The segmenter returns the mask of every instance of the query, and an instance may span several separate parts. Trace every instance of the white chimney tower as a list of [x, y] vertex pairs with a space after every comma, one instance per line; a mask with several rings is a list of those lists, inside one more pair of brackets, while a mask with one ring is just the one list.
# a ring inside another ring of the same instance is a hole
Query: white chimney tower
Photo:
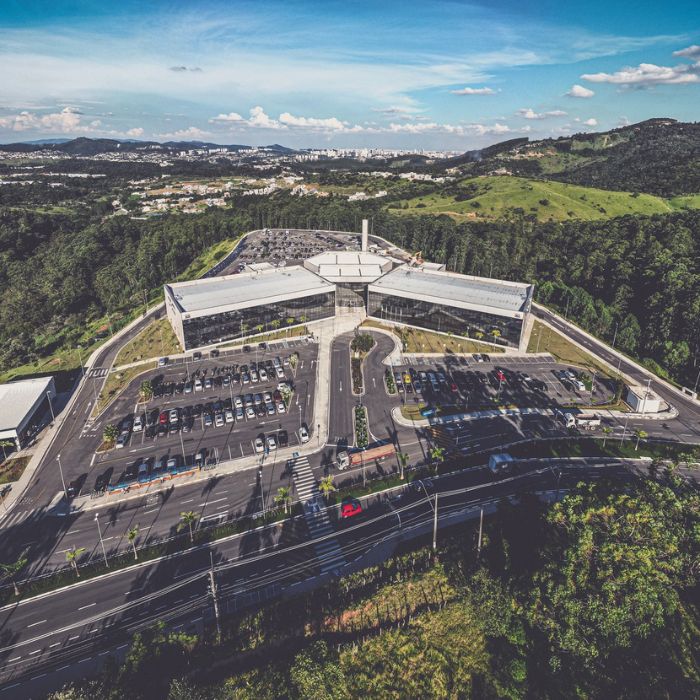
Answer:
[[368, 249], [368, 243], [369, 223], [367, 219], [363, 219], [362, 222], [361, 248], [361, 251], [366, 252]]

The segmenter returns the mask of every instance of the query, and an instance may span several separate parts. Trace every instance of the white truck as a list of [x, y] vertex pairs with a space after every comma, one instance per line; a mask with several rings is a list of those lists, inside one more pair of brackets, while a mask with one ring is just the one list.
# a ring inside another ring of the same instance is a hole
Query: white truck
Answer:
[[568, 428], [578, 428], [586, 430], [594, 430], [601, 425], [601, 420], [599, 414], [587, 414], [583, 413], [579, 414], [575, 414], [567, 411], [557, 411], [557, 419]]

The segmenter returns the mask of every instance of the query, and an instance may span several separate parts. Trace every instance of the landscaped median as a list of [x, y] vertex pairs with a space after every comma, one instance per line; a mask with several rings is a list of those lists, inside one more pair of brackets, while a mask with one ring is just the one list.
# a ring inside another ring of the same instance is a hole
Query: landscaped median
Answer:
[[353, 394], [360, 395], [364, 393], [364, 380], [362, 368], [362, 364], [365, 358], [373, 348], [375, 344], [374, 338], [368, 333], [359, 333], [354, 338], [350, 345], [351, 357], [351, 368], [352, 388]]
[[108, 374], [104, 384], [98, 396], [98, 400], [93, 409], [90, 417], [94, 418], [98, 415], [118, 397], [131, 382], [135, 378], [140, 375], [156, 368], [156, 362], [152, 360], [120, 370], [113, 370]]

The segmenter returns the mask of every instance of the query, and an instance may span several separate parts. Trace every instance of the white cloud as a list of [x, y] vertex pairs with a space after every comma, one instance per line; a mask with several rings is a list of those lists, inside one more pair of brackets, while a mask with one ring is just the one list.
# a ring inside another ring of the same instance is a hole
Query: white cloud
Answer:
[[246, 121], [250, 126], [268, 129], [284, 129], [286, 127], [267, 115], [261, 106], [256, 106], [250, 109], [250, 118]]
[[171, 140], [201, 140], [211, 136], [211, 133], [200, 129], [194, 126], [191, 126], [187, 128], [175, 131], [171, 133], [159, 134], [155, 135], [159, 138]]
[[470, 95], [493, 95], [497, 92], [491, 88], [487, 87], [477, 88], [467, 87], [462, 88], [454, 90], [450, 90], [451, 94], [463, 96]]
[[130, 128], [126, 133], [126, 135], [130, 137], [141, 137], [144, 133], [144, 129], [140, 127]]
[[578, 84], [574, 84], [566, 94], [567, 96], [577, 98], [591, 98], [595, 93], [594, 91], [587, 88]]
[[700, 82], [700, 77], [698, 73], [700, 69], [700, 62], [695, 64], [681, 64], [674, 67], [659, 66], [648, 63], [643, 63], [636, 67], [626, 67], [614, 73], [603, 73], [585, 74], [580, 77], [588, 81], [598, 83], [608, 83], [628, 86], [647, 87], [666, 84], [686, 84]]
[[694, 59], [700, 59], [700, 46], [696, 45], [692, 45], [688, 47], [674, 52], [673, 53], [674, 56], [684, 57]]
[[565, 111], [559, 110], [553, 110], [540, 113], [535, 112], [532, 108], [521, 108], [515, 113], [520, 117], [531, 120], [540, 120], [552, 117], [560, 117], [568, 115]]
[[87, 125], [81, 123], [81, 112], [75, 107], [66, 107], [59, 112], [43, 114], [27, 111], [23, 111], [17, 114], [0, 118], [0, 127], [19, 132], [33, 130], [39, 130], [45, 132], [68, 134], [75, 133], [88, 133], [100, 126], [100, 121], [94, 121]]
[[623, 127], [628, 126], [632, 123], [629, 119], [629, 118], [625, 116], [621, 116], [618, 121], [618, 127]]
[[582, 122], [585, 126], [594, 127], [598, 125], [598, 121], [594, 118], [590, 118]]
[[299, 117], [293, 115], [288, 112], [285, 112], [279, 115], [279, 122], [285, 125], [293, 127], [302, 127], [314, 129], [337, 131], [341, 131], [346, 129], [346, 124], [334, 117], [328, 118]]
[[239, 114], [235, 112], [230, 112], [227, 114], [222, 113], [208, 120], [210, 123], [223, 122], [240, 122], [245, 121], [243, 117]]
[[426, 122], [428, 123], [390, 124], [388, 129], [383, 130], [393, 133], [423, 134], [428, 133], [440, 133], [457, 135], [461, 136], [470, 135], [476, 135], [480, 136], [489, 135], [498, 135], [511, 132], [511, 129], [507, 125], [496, 123], [492, 125], [487, 125], [476, 123], [462, 125], [444, 124], [433, 122]]

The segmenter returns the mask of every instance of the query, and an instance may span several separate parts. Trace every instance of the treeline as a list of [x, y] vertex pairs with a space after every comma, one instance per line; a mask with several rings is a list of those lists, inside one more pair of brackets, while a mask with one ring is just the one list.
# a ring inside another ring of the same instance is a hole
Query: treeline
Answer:
[[87, 318], [127, 308], [147, 290], [154, 290], [181, 274], [200, 252], [223, 239], [259, 227], [302, 227], [360, 231], [362, 217], [370, 217], [372, 230], [411, 252], [421, 251], [427, 259], [441, 262], [456, 272], [536, 283], [536, 298], [633, 356], [646, 360], [683, 384], [692, 386], [697, 378], [700, 344], [700, 211], [691, 211], [651, 217], [628, 217], [599, 221], [537, 222], [530, 217], [515, 214], [498, 222], [457, 222], [446, 216], [404, 217], [386, 212], [381, 201], [350, 203], [343, 197], [301, 198], [282, 193], [272, 197], [237, 197], [228, 210], [211, 210], [199, 216], [171, 215], [148, 221], [120, 217], [103, 220], [93, 212], [44, 215], [2, 209], [0, 221], [0, 365], [6, 369], [47, 353], [59, 337], [67, 341]]
[[457, 526], [449, 533], [442, 533], [436, 561], [427, 547], [409, 551], [302, 596], [269, 604], [225, 621], [223, 642], [160, 628], [138, 636], [124, 662], [110, 667], [99, 679], [54, 694], [50, 700], [117, 699], [224, 700], [391, 698], [593, 698], [696, 698], [700, 690], [697, 594], [698, 518], [698, 493], [668, 471], [658, 482], [581, 484], [559, 504], [549, 507], [527, 494], [516, 504], [502, 502], [496, 515], [486, 518], [481, 556], [476, 558], [476, 524]]

